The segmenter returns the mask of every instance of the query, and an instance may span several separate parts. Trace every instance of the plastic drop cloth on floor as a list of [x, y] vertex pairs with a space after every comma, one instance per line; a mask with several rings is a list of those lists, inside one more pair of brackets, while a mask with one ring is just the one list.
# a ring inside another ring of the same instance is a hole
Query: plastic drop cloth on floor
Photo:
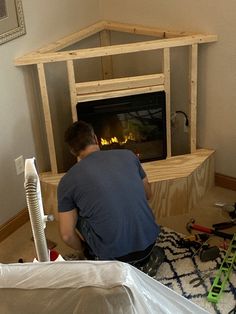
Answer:
[[64, 262], [33, 263], [17, 264], [0, 264], [0, 313], [8, 314], [11, 313], [60, 313], [73, 313], [86, 314], [99, 313], [103, 314], [110, 313], [121, 314], [142, 313], [196, 313], [207, 313], [206, 311], [135, 268], [127, 264], [115, 261], [110, 262], [92, 261], [66, 261]]

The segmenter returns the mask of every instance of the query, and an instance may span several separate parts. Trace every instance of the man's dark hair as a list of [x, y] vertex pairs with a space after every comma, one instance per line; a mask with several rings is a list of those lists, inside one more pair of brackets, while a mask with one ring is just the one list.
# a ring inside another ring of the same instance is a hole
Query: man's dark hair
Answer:
[[73, 154], [77, 156], [79, 155], [81, 151], [85, 149], [88, 145], [95, 144], [96, 144], [94, 131], [92, 126], [89, 124], [83, 121], [77, 121], [79, 122], [75, 122], [66, 130], [65, 135], [65, 141], [69, 146]]

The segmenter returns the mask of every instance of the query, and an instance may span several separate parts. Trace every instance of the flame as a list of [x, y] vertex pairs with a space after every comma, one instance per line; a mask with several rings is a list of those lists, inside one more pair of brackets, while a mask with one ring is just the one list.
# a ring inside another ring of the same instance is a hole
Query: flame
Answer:
[[132, 140], [135, 141], [135, 136], [130, 132], [129, 134], [124, 136], [124, 141], [118, 141], [117, 137], [112, 137], [109, 139], [105, 139], [101, 138], [101, 145], [109, 145], [113, 143], [125, 144], [128, 140]]

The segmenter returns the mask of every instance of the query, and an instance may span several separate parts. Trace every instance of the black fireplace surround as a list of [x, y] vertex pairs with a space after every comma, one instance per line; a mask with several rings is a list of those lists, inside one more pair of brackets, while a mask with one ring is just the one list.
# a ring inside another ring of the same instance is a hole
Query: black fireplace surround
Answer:
[[156, 92], [129, 96], [84, 102], [77, 104], [77, 112], [78, 120], [86, 121], [92, 125], [98, 138], [101, 150], [114, 149], [128, 149], [134, 152], [139, 158], [141, 162], [163, 159], [166, 159], [166, 125], [165, 102], [165, 92]]

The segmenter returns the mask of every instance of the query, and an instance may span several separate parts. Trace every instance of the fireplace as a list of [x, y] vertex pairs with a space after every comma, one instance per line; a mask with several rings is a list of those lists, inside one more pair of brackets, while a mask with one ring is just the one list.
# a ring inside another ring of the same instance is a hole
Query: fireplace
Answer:
[[98, 138], [101, 150], [116, 149], [128, 149], [133, 151], [139, 158], [142, 162], [166, 158], [166, 128], [165, 105], [165, 92], [155, 92], [150, 93], [114, 98], [77, 103], [77, 110], [78, 120], [84, 120], [92, 125]]

